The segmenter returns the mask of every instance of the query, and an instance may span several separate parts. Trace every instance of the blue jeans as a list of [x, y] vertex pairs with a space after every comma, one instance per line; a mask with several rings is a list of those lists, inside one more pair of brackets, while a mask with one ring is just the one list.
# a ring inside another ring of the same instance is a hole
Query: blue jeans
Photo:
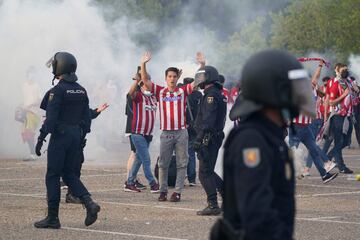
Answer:
[[189, 139], [188, 150], [189, 159], [187, 167], [187, 171], [188, 181], [191, 183], [195, 183], [196, 179], [196, 160], [195, 151], [193, 148], [193, 146], [195, 139]]
[[[318, 134], [320, 130], [323, 125], [323, 119], [315, 119], [312, 123], [311, 125], [310, 123], [310, 128], [314, 135], [315, 139]], [[318, 145], [316, 145], [317, 149], [318, 152], [320, 157], [323, 162], [327, 162], [329, 159], [325, 152], [324, 153]], [[310, 154], [309, 153], [307, 159], [306, 163], [306, 167], [311, 168], [312, 166], [313, 160]]]
[[135, 134], [133, 134], [130, 136], [136, 149], [136, 157], [132, 166], [131, 171], [130, 169], [128, 180], [127, 179], [128, 184], [134, 184], [135, 179], [141, 165], [142, 164], [143, 165], [143, 169], [146, 179], [147, 179], [150, 186], [154, 184], [155, 183], [155, 179], [151, 171], [151, 163], [149, 151], [149, 143], [145, 138], [143, 135]]
[[320, 160], [320, 156], [317, 148], [318, 148], [316, 144], [314, 135], [309, 126], [305, 125], [296, 125], [296, 123], [293, 127], [294, 129], [290, 128], [289, 134], [289, 138], [293, 140], [289, 142], [290, 147], [294, 147], [292, 146], [298, 147], [301, 141], [304, 145], [305, 145], [309, 152], [320, 175], [322, 176], [326, 175], [326, 171], [324, 168], [323, 162]]
[[[334, 115], [330, 120], [330, 132], [333, 138], [334, 142], [334, 146], [332, 150], [330, 151], [328, 155], [330, 159], [333, 157], [335, 158], [335, 161], [340, 171], [343, 170], [346, 166], [343, 159], [342, 152], [344, 139], [344, 134], [342, 133], [343, 129], [343, 125], [345, 117], [343, 117], [339, 115]], [[329, 150], [330, 146], [332, 142], [332, 139], [327, 139], [325, 142], [323, 149], [323, 152], [327, 153]]]
[[351, 140], [353, 129], [353, 122], [352, 117], [348, 117], [349, 123], [349, 128], [347, 134], [344, 134], [344, 138], [343, 147], [351, 146]]

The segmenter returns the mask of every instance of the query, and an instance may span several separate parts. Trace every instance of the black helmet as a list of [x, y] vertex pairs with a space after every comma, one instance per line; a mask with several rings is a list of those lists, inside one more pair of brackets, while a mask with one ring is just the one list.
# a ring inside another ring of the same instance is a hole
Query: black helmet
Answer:
[[258, 111], [266, 106], [281, 109], [286, 118], [294, 118], [301, 112], [310, 116], [315, 116], [315, 105], [312, 94], [311, 85], [309, 80], [307, 71], [302, 66], [295, 57], [286, 52], [278, 50], [266, 50], [251, 56], [244, 66], [241, 77], [241, 85], [242, 91], [230, 112], [230, 117], [232, 120], [249, 115], [254, 112]]
[[223, 75], [219, 74], [219, 83], [223, 85], [225, 82], [225, 77]]
[[205, 67], [198, 70], [195, 76], [195, 87], [205, 88], [204, 87], [205, 85], [213, 83], [218, 82], [219, 78], [219, 74], [216, 68], [212, 66], [205, 66]]
[[51, 65], [53, 70], [52, 73], [54, 74], [54, 78], [60, 76], [66, 81], [70, 82], [74, 82], [77, 81], [77, 77], [75, 73], [76, 71], [77, 66], [77, 62], [74, 56], [71, 54], [67, 52], [57, 52], [46, 64], [49, 68]]

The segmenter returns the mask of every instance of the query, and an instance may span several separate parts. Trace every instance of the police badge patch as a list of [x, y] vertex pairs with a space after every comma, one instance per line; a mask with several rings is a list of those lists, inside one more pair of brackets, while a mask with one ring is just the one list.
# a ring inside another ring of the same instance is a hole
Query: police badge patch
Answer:
[[259, 148], [248, 148], [243, 150], [243, 158], [245, 166], [249, 167], [250, 168], [254, 168], [258, 166], [261, 160], [260, 157], [260, 152]]
[[54, 93], [50, 93], [49, 95], [49, 99], [47, 100], [52, 101], [53, 97], [54, 97]]
[[214, 97], [207, 97], [207, 102], [210, 104], [212, 104], [214, 99]]

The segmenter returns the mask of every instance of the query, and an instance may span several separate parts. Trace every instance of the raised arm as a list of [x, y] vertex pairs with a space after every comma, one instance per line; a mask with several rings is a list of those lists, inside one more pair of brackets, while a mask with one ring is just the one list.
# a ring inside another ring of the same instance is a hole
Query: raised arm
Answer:
[[320, 78], [322, 67], [324, 63], [323, 59], [322, 62], [321, 60], [311, 80], [312, 86], [314, 90], [317, 87], [319, 78]]
[[151, 54], [150, 52], [146, 52], [142, 55], [141, 60], [141, 79], [143, 82], [151, 92], [152, 89], [152, 82], [150, 80], [146, 70], [146, 64], [151, 58]]
[[204, 68], [206, 63], [205, 55], [201, 52], [197, 52], [196, 55], [196, 60], [197, 62], [200, 66], [200, 68]]
[[133, 100], [135, 97], [138, 85], [138, 84], [141, 79], [139, 75], [140, 74], [136, 74], [134, 78], [133, 79], [133, 83], [130, 88], [128, 94]]

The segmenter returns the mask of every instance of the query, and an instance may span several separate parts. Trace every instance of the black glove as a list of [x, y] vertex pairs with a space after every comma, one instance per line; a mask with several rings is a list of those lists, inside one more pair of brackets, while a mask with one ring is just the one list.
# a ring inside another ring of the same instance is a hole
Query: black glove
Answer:
[[193, 148], [195, 152], [199, 152], [202, 146], [202, 141], [198, 139], [193, 143]]
[[37, 143], [35, 147], [35, 152], [37, 156], [41, 156], [41, 150], [44, 140], [45, 142], [47, 141], [43, 138], [39, 137]]

